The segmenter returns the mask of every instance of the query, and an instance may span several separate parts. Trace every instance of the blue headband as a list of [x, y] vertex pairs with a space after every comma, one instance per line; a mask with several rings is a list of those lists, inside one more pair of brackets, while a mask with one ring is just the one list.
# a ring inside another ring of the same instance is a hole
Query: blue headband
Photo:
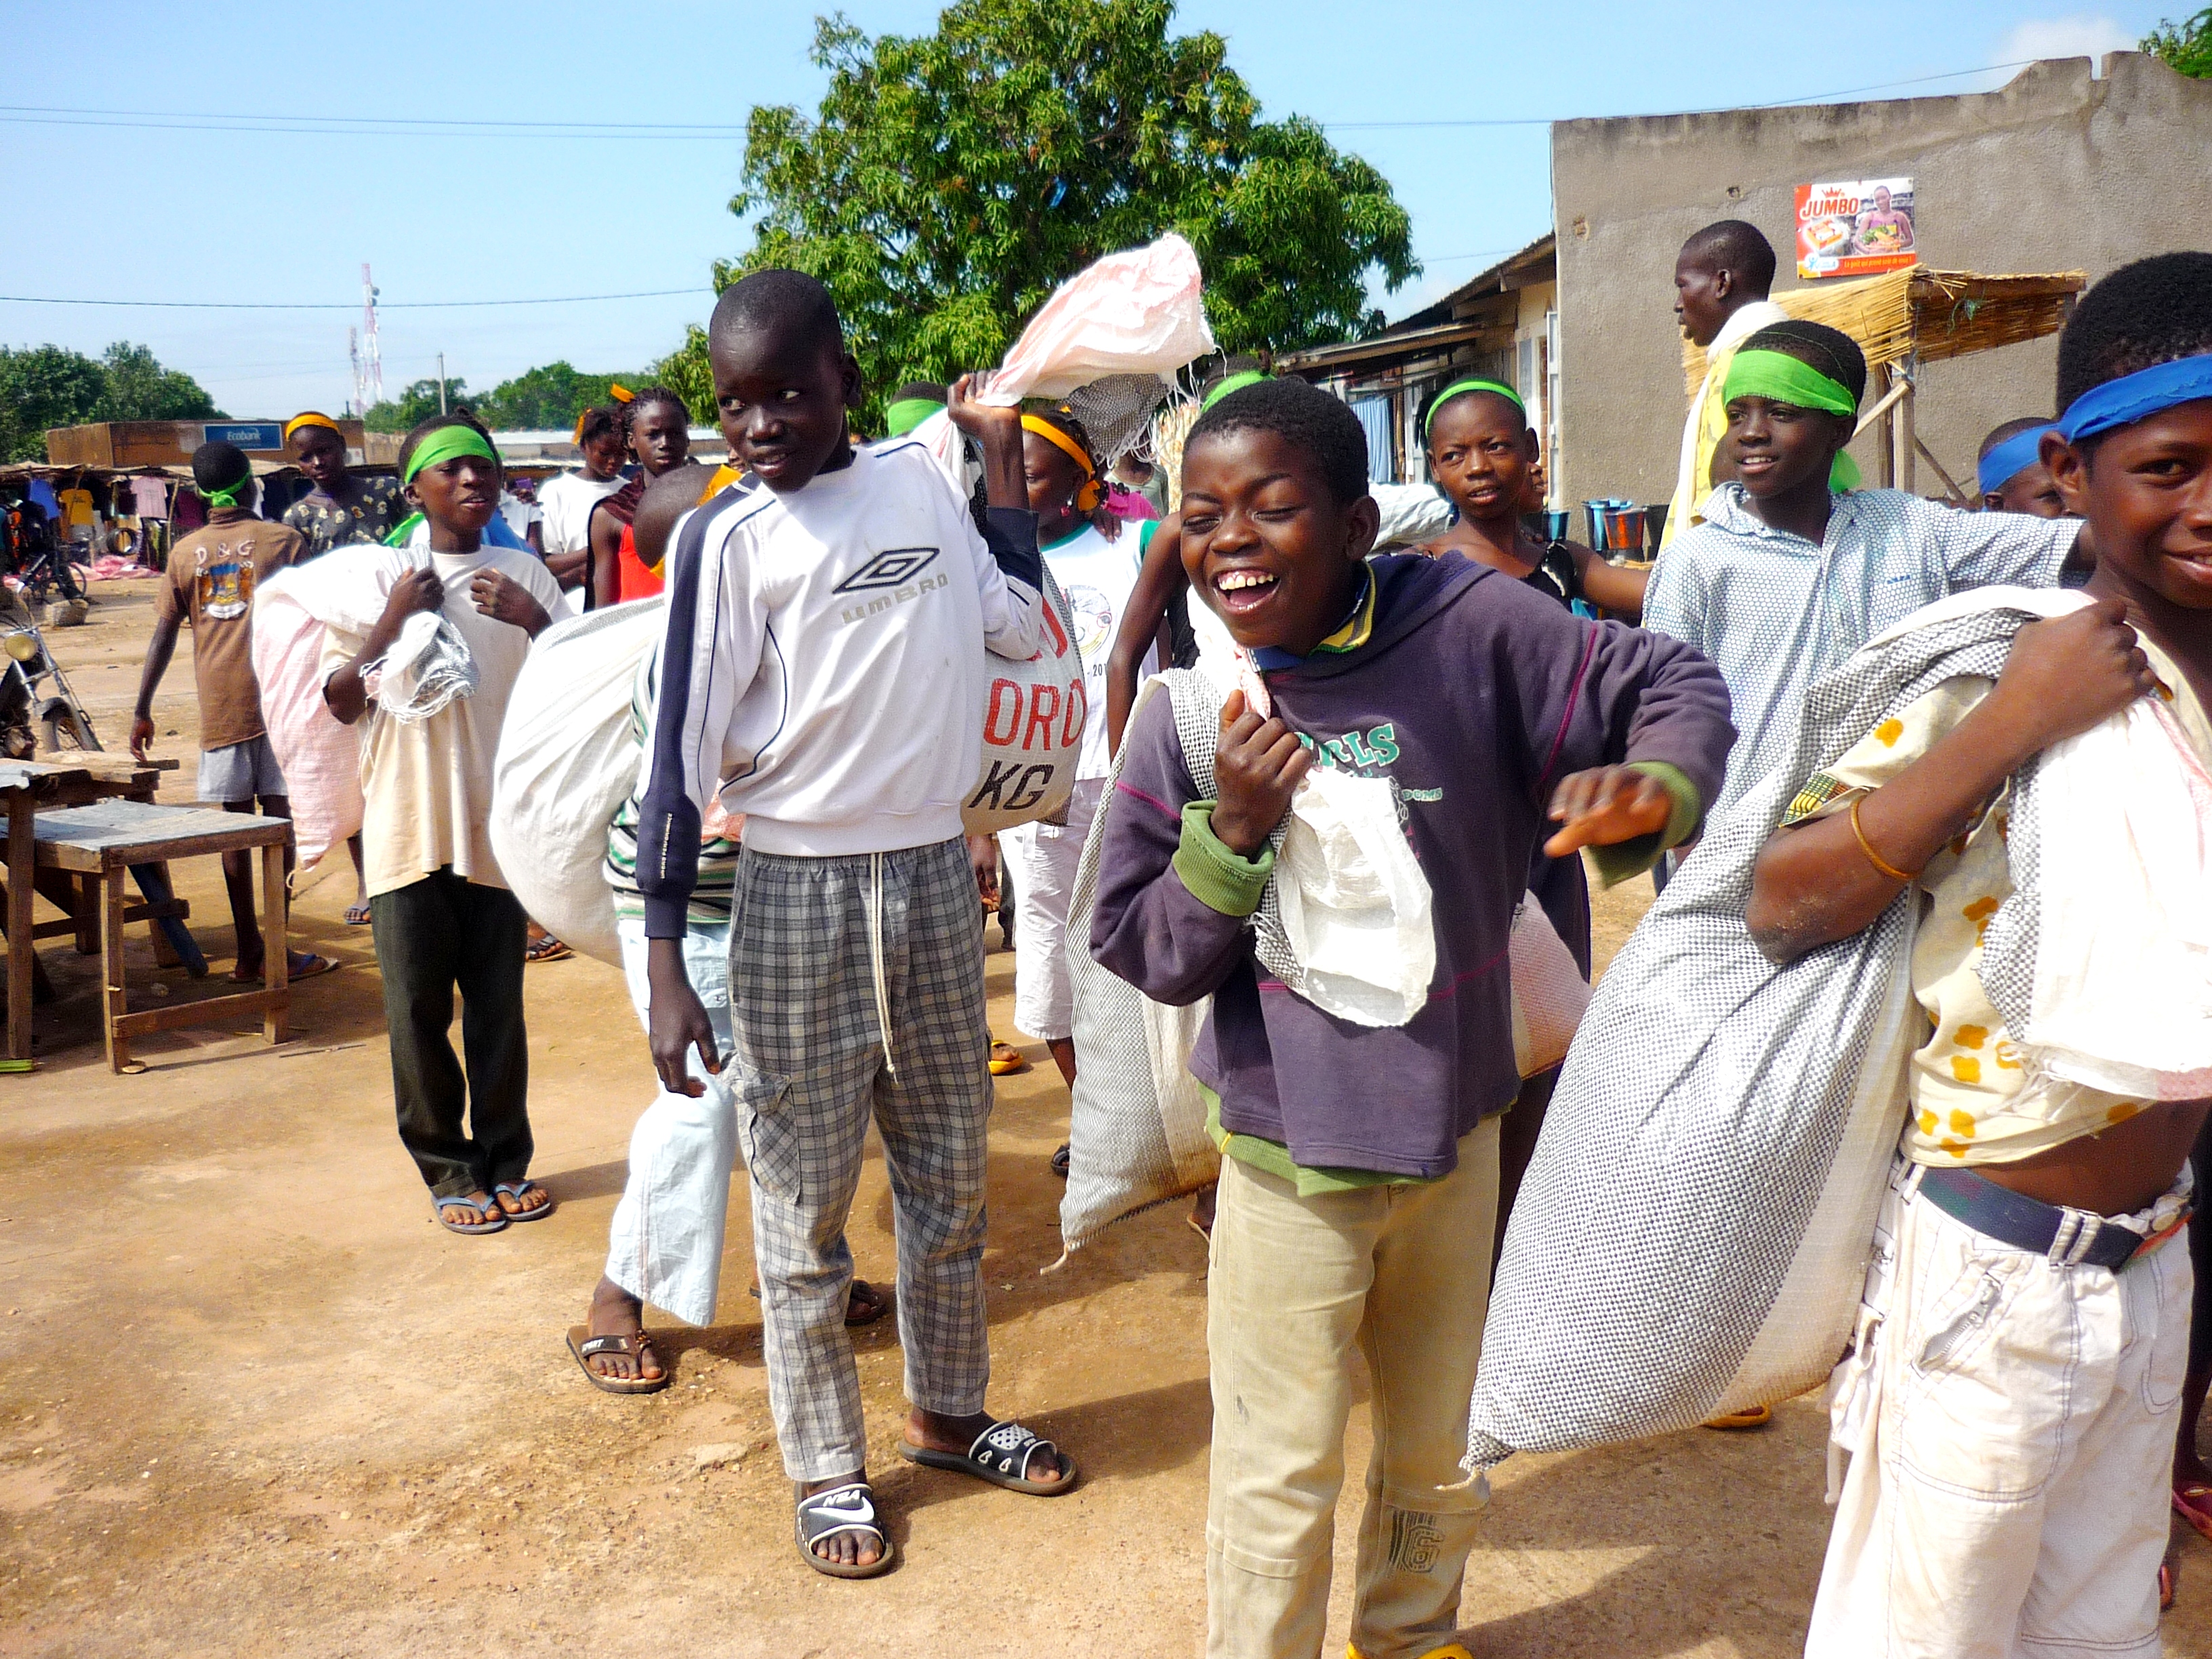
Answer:
[[2044, 424], [2024, 430], [1993, 447], [1978, 463], [1978, 483], [1984, 495], [1999, 493], [2007, 483], [2030, 466], [2040, 463], [2039, 444], [2044, 434], [2060, 429], [2054, 424]]
[[2212, 398], [2212, 354], [2202, 354], [2163, 363], [2097, 386], [2076, 398], [2062, 414], [2057, 428], [2069, 443], [2135, 422], [2179, 404]]

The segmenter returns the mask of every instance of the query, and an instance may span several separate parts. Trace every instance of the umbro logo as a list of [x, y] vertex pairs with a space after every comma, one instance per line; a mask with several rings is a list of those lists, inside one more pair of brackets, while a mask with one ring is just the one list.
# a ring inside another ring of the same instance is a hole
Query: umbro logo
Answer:
[[858, 571], [835, 586], [837, 592], [858, 592], [898, 586], [909, 581], [939, 556], [939, 547], [915, 547], [887, 550], [871, 557]]

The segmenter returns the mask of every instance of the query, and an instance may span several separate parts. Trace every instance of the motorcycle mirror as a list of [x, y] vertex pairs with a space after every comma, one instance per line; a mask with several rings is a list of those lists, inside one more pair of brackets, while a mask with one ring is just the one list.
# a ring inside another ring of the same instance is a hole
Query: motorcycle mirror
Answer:
[[37, 642], [27, 634], [17, 633], [8, 635], [0, 647], [10, 658], [20, 663], [29, 663], [36, 658], [38, 652]]

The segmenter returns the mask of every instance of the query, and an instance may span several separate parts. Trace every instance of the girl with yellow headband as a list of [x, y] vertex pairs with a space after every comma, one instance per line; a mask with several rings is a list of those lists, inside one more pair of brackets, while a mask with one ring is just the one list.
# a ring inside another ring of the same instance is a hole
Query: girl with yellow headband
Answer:
[[[1015, 874], [1016, 986], [1015, 1023], [1019, 1030], [1045, 1041], [1063, 1078], [1072, 1086], [1078, 1062], [1072, 1038], [1073, 994], [1065, 964], [1066, 917], [1076, 864], [1111, 770], [1105, 707], [1109, 651], [1135, 585], [1157, 522], [1139, 521], [1133, 536], [1122, 535], [1123, 521], [1099, 513], [1105, 487], [1086, 432], [1065, 407], [1022, 415], [1024, 477], [1044, 560], [1068, 604], [1084, 666], [1083, 706], [1060, 711], [1060, 737], [1081, 736], [1076, 782], [1064, 825], [1031, 823], [1001, 834], [1000, 843]], [[1062, 1146], [1053, 1158], [1054, 1171], [1066, 1176], [1067, 1148]], [[1167, 663], [1164, 641], [1151, 666]]]
[[406, 513], [398, 481], [390, 477], [356, 477], [347, 465], [345, 439], [336, 420], [315, 410], [297, 414], [283, 428], [284, 444], [313, 489], [283, 512], [283, 522], [306, 538], [308, 558], [317, 557], [337, 546], [383, 541]]
[[[488, 838], [493, 763], [508, 696], [531, 644], [560, 598], [557, 583], [532, 553], [493, 543], [484, 532], [496, 514], [502, 474], [495, 449], [472, 418], [458, 413], [428, 421], [410, 434], [400, 453], [401, 479], [428, 526], [427, 545], [386, 546], [369, 557], [365, 571], [386, 604], [365, 637], [331, 630], [325, 657], [325, 700], [341, 723], [356, 724], [372, 708], [368, 676], [383, 662], [417, 612], [431, 612], [465, 647], [474, 686], [423, 715], [379, 711], [365, 726], [362, 745], [364, 850], [374, 940], [384, 989], [398, 1133], [432, 1194], [434, 1217], [451, 1232], [482, 1234], [550, 1213], [550, 1198], [526, 1176], [533, 1147], [526, 1106], [527, 1062], [521, 994], [526, 919], [500, 869]], [[455, 990], [460, 993], [466, 1068], [454, 1054], [449, 1036]]]

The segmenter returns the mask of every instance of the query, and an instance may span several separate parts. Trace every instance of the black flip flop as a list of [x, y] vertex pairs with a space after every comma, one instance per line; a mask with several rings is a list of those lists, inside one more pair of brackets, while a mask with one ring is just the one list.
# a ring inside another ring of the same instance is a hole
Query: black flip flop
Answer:
[[[796, 1548], [810, 1567], [827, 1577], [846, 1579], [868, 1579], [889, 1571], [895, 1563], [890, 1542], [878, 1521], [872, 1492], [866, 1481], [855, 1480], [812, 1494], [798, 1497], [794, 1523]], [[846, 1533], [861, 1534], [876, 1539], [880, 1551], [878, 1560], [866, 1565], [850, 1565], [825, 1559], [813, 1552], [812, 1545], [822, 1539]]]
[[[914, 1445], [902, 1439], [896, 1444], [897, 1453], [908, 1462], [968, 1475], [1006, 1489], [1041, 1497], [1056, 1497], [1075, 1488], [1078, 1473], [1073, 1460], [1060, 1456], [1056, 1443], [1042, 1439], [1017, 1423], [1006, 1421], [994, 1424], [976, 1437], [965, 1454], [955, 1454]], [[1050, 1451], [1065, 1467], [1064, 1478], [1048, 1485], [1030, 1480], [1023, 1473], [1040, 1449]]]
[[587, 1361], [601, 1353], [619, 1353], [641, 1358], [642, 1351], [650, 1345], [650, 1335], [643, 1330], [625, 1334], [590, 1336], [587, 1324], [570, 1328], [567, 1334], [567, 1346], [592, 1386], [611, 1394], [631, 1395], [657, 1393], [671, 1386], [673, 1368], [664, 1363], [661, 1376], [621, 1378], [605, 1376], [593, 1370]]

